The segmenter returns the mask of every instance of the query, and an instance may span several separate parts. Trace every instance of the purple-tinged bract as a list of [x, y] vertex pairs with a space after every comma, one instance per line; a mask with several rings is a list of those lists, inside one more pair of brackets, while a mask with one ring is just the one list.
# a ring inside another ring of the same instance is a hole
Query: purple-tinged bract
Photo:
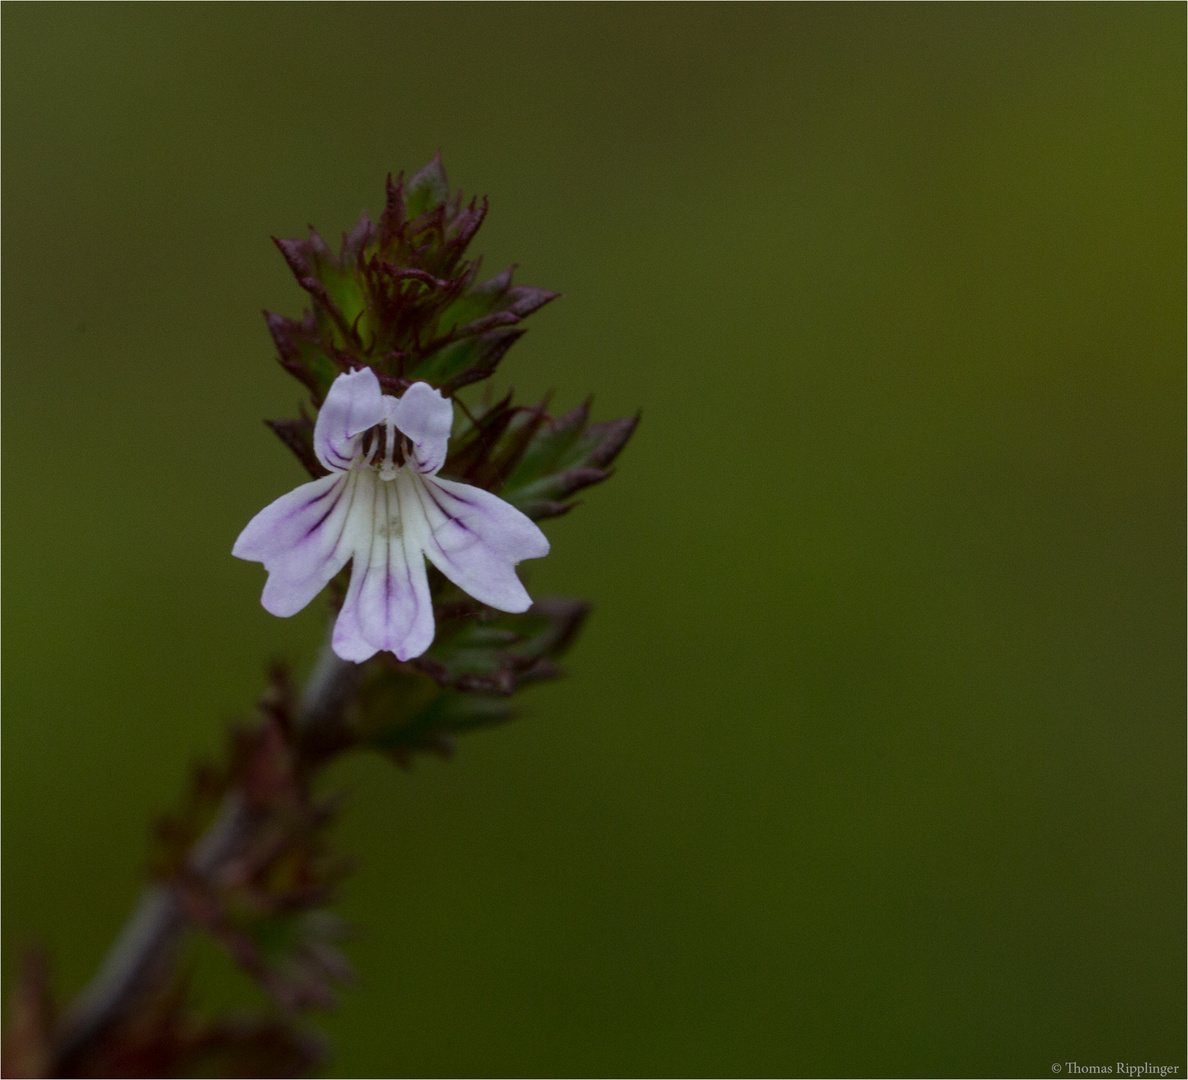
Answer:
[[[364, 215], [335, 255], [314, 229], [307, 240], [275, 241], [312, 303], [300, 320], [265, 313], [283, 366], [309, 389], [313, 406], [320, 407], [336, 377], [369, 367], [386, 393], [400, 395], [415, 382], [426, 383], [451, 399], [459, 389], [489, 377], [512, 344], [526, 332], [520, 322], [558, 294], [512, 283], [512, 268], [480, 281], [480, 259], [466, 257], [466, 249], [487, 214], [487, 204], [451, 193], [439, 155], [408, 181], [388, 179], [385, 208], [377, 224]], [[611, 476], [609, 466], [635, 429], [635, 418], [589, 423], [589, 402], [554, 420], [541, 406], [516, 406], [508, 398], [462, 416], [441, 475], [495, 493], [535, 521], [569, 511], [574, 493]], [[314, 420], [303, 413], [301, 417], [268, 422], [315, 480], [327, 474], [313, 447]]]
[[417, 381], [427, 381], [449, 395], [459, 387], [488, 377], [511, 345], [523, 334], [519, 322], [558, 295], [542, 289], [513, 285], [511, 268], [484, 281], [479, 280], [481, 260], [465, 258], [466, 248], [486, 217], [487, 200], [464, 203], [461, 192], [451, 195], [439, 155], [409, 180], [388, 178], [385, 208], [377, 224], [365, 216], [343, 240], [337, 256], [313, 228], [307, 240], [279, 239], [275, 241], [312, 304], [300, 321], [265, 313], [283, 366], [309, 388], [315, 405], [320, 405], [336, 375], [365, 365], [373, 368], [385, 389], [398, 392]]

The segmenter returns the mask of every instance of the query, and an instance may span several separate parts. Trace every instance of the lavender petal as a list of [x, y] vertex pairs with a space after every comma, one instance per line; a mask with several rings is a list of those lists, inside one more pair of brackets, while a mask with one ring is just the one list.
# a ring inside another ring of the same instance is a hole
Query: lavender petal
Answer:
[[359, 435], [383, 420], [386, 412], [378, 378], [369, 367], [338, 376], [332, 385], [319, 411], [314, 432], [314, 449], [319, 460], [327, 469], [340, 472], [348, 470], [359, 448]]
[[342, 541], [354, 494], [352, 478], [342, 474], [332, 474], [303, 485], [272, 503], [254, 517], [236, 540], [231, 553], [241, 559], [262, 562], [270, 574], [262, 596], [262, 605], [273, 614], [286, 618], [304, 608], [345, 563], [350, 554], [350, 546]]
[[333, 634], [333, 649], [344, 659], [359, 661], [382, 649], [393, 652], [402, 661], [421, 655], [433, 641], [435, 629], [423, 553], [407, 531], [396, 483], [376, 481], [369, 537], [359, 530], [360, 543], [355, 552], [350, 587]]
[[409, 439], [413, 446], [411, 465], [420, 473], [435, 473], [445, 461], [453, 417], [453, 402], [443, 398], [440, 392], [422, 381], [409, 387], [392, 409], [392, 418], [399, 430]]
[[524, 559], [544, 557], [549, 551], [548, 539], [528, 517], [488, 491], [432, 476], [419, 476], [409, 473], [398, 478], [418, 500], [423, 515], [416, 523], [406, 516], [406, 528], [417, 527], [426, 557], [447, 577], [474, 598], [500, 610], [517, 613], [531, 607], [531, 599], [514, 571], [515, 564]]

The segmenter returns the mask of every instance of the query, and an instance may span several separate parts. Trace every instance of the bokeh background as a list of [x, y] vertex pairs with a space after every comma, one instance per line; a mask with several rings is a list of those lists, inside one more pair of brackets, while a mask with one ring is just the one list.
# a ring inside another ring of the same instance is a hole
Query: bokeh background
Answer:
[[[360, 981], [324, 1026], [338, 1048], [331, 1075], [1051, 1075], [1051, 1062], [1185, 1064], [1184, 616], [1185, 18], [1183, 5], [24, 5], [3, 10], [4, 980], [10, 986], [15, 944], [37, 934], [52, 948], [64, 991], [91, 973], [138, 891], [149, 819], [171, 806], [193, 756], [214, 750], [226, 721], [249, 710], [270, 655], [308, 665], [322, 636], [323, 604], [285, 622], [259, 608], [262, 568], [231, 559], [230, 542], [252, 514], [303, 476], [260, 417], [291, 414], [303, 392], [275, 364], [260, 308], [297, 314], [303, 299], [269, 240], [315, 224], [331, 237], [380, 204], [385, 173], [419, 166], [441, 147], [452, 181], [493, 201], [478, 243], [492, 271], [517, 261], [520, 281], [562, 291], [504, 362], [502, 383], [570, 405], [594, 391], [600, 418], [643, 409], [644, 421], [614, 480], [549, 529], [555, 553], [529, 570], [532, 590], [593, 597], [598, 607], [563, 682], [532, 692], [529, 717], [404, 774], [377, 759], [347, 763], [328, 782], [350, 793], [340, 839], [359, 867], [342, 894]], [[208, 1000], [237, 1000], [234, 978], [211, 956], [198, 961]]]

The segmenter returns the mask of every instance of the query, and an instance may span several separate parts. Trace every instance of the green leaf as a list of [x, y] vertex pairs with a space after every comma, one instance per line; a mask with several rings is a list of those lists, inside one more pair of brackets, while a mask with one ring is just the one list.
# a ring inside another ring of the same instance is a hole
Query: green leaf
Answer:
[[425, 655], [407, 664], [388, 660], [374, 664], [358, 695], [357, 733], [360, 741], [406, 765], [415, 752], [451, 753], [455, 736], [508, 721], [516, 715], [508, 697], [524, 685], [558, 677], [561, 673], [555, 662], [570, 647], [590, 609], [584, 602], [560, 598], [543, 598], [525, 613], [503, 614], [480, 606], [450, 585], [438, 607], [438, 632], [433, 646]]
[[566, 513], [575, 504], [564, 501], [578, 491], [608, 478], [611, 474], [608, 467], [622, 450], [638, 423], [638, 417], [589, 424], [590, 401], [560, 418], [540, 426], [499, 490], [500, 496], [536, 520]]
[[408, 218], [413, 219], [446, 202], [449, 196], [449, 186], [439, 151], [433, 159], [415, 174], [408, 183], [405, 193], [405, 205]]
[[439, 386], [448, 394], [463, 386], [485, 378], [492, 373], [511, 346], [524, 334], [521, 329], [499, 328], [446, 345], [431, 356], [416, 364], [405, 366], [406, 376], [411, 379], [421, 379]]

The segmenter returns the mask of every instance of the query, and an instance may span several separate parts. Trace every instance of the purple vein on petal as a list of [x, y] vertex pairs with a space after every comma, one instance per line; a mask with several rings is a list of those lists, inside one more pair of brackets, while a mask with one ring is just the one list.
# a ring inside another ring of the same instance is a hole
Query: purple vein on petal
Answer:
[[404, 554], [405, 574], [413, 599], [413, 616], [412, 625], [415, 626], [422, 607], [422, 599], [415, 587], [413, 579], [413, 559], [424, 559], [424, 553], [411, 535], [409, 526], [411, 522], [410, 508], [405, 505], [406, 495], [398, 486], [394, 492], [400, 518], [400, 535], [399, 540]]
[[338, 506], [347, 487], [352, 485], [348, 483], [335, 484], [328, 492], [307, 504], [307, 509], [331, 493], [335, 494], [334, 501], [317, 522], [309, 527], [298, 543], [303, 543], [320, 530], [322, 526]]
[[337, 535], [333, 544], [329, 546], [326, 560], [332, 559], [337, 551], [349, 520], [354, 501], [357, 484], [354, 477], [350, 475], [345, 475], [342, 482], [329, 489], [338, 493], [333, 504], [313, 527], [307, 530], [297, 543], [304, 543], [317, 533], [337, 508], [343, 496], [349, 492], [350, 501], [342, 518]]
[[[448, 511], [439, 501], [428, 483], [422, 482], [418, 483], [414, 482], [413, 486], [416, 490], [416, 495], [421, 504], [421, 509], [429, 529], [429, 536], [436, 554], [446, 563], [458, 572], [465, 573], [465, 567], [456, 560], [442, 545], [437, 535], [438, 529], [447, 523], [452, 522], [474, 537], [477, 543], [482, 543], [481, 537]], [[425, 502], [427, 497], [445, 517], [447, 521], [438, 526], [433, 524]]]
[[299, 507], [290, 512], [289, 516], [291, 517], [308, 509], [338, 490], [340, 486], [336, 484], [328, 488], [323, 492], [312, 497]]
[[331, 553], [336, 553], [351, 519], [351, 514], [355, 504], [358, 486], [358, 474], [349, 475], [346, 487], [350, 489], [350, 499], [339, 528], [339, 532], [331, 549]]
[[[385, 548], [384, 605], [385, 633], [386, 639], [391, 633], [393, 590], [392, 543], [391, 531], [392, 523], [392, 502], [393, 494], [390, 482], [383, 482], [386, 527], [384, 532]], [[385, 645], [389, 643], [385, 639]]]
[[[482, 537], [472, 529], [457, 515], [446, 509], [438, 497], [437, 492], [454, 497], [451, 493], [445, 492], [435, 486], [431, 490], [429, 485], [423, 483], [421, 486], [427, 496], [442, 513], [448, 521], [454, 523], [465, 531], [472, 534], [481, 542]], [[474, 504], [462, 499], [457, 499], [465, 505], [474, 507]]]

